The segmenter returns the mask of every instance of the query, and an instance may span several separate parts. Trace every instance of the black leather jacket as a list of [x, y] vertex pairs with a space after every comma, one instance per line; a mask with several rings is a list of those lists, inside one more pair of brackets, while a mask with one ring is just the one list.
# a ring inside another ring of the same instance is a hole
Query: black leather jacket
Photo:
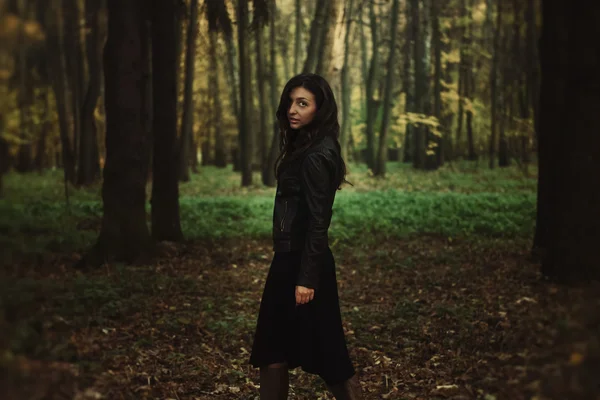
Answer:
[[328, 230], [332, 215], [332, 208], [337, 188], [335, 184], [335, 177], [339, 175], [341, 167], [341, 159], [334, 140], [330, 137], [324, 137], [307, 150], [301, 157], [287, 164], [282, 164], [274, 203], [273, 224], [273, 251], [280, 252], [302, 250], [300, 271], [297, 281], [297, 285], [317, 290], [319, 285], [319, 275], [328, 250]]

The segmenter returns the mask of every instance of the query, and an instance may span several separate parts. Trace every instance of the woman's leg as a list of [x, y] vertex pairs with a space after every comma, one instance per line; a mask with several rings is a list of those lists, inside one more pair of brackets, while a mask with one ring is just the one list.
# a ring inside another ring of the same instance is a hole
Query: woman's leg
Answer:
[[363, 400], [362, 389], [356, 373], [352, 377], [345, 381], [340, 383], [331, 385], [327, 384], [328, 388], [334, 396], [336, 400]]
[[289, 380], [288, 363], [274, 363], [260, 368], [260, 389], [259, 391], [261, 400], [287, 400], [288, 396]]

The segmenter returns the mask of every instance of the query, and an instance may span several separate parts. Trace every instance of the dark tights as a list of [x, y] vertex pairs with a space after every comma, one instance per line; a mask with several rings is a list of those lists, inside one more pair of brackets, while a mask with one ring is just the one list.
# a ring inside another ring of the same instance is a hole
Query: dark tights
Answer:
[[287, 363], [274, 363], [260, 368], [260, 400], [284, 400], [288, 398], [289, 380], [289, 372]]

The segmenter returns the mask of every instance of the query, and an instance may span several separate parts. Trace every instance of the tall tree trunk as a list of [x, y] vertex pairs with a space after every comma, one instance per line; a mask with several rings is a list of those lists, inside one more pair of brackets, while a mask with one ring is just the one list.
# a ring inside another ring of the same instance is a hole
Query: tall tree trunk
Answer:
[[334, 89], [335, 85], [335, 75], [333, 63], [333, 53], [335, 38], [335, 31], [341, 6], [341, 0], [327, 0], [327, 12], [324, 21], [324, 27], [321, 32], [322, 37], [318, 60], [316, 68], [316, 72], [324, 77]]
[[[271, 11], [270, 16], [269, 40], [270, 54], [270, 68], [271, 74], [270, 89], [271, 109], [276, 110], [278, 106], [279, 96], [277, 85], [276, 53], [275, 44], [275, 13]], [[281, 141], [278, 122], [275, 118], [271, 118], [272, 121], [267, 123], [272, 127], [273, 134], [271, 137], [271, 141], [268, 161], [265, 167], [266, 167], [264, 183], [268, 186], [275, 186], [275, 178], [274, 167], [276, 159], [280, 150], [280, 145]], [[276, 6], [275, 0], [270, 0], [271, 10], [275, 10]]]
[[502, 7], [502, 2], [498, 2], [497, 11], [497, 16], [496, 25], [494, 29], [493, 50], [492, 66], [491, 70], [490, 85], [491, 107], [491, 119], [490, 123], [491, 127], [491, 134], [489, 148], [489, 166], [492, 170], [495, 167], [497, 134], [496, 130], [497, 126], [497, 87], [500, 44], [500, 35], [502, 24], [502, 16], [503, 12]]
[[372, 54], [370, 62], [367, 84], [367, 103], [366, 108], [367, 112], [366, 135], [367, 142], [366, 155], [366, 164], [371, 170], [375, 170], [375, 125], [380, 103], [379, 100], [374, 99], [376, 87], [378, 82], [380, 73], [378, 29], [377, 30], [378, 21], [374, 3], [370, 1], [370, 8], [369, 12], [370, 16], [371, 35], [372, 43]]
[[217, 56], [218, 38], [218, 32], [209, 32], [209, 74], [211, 77], [212, 93], [211, 97], [213, 102], [212, 107], [212, 113], [214, 116], [215, 148], [215, 166], [223, 168], [227, 166], [225, 140], [222, 121], [223, 117], [219, 80], [219, 65]]
[[181, 134], [179, 142], [179, 180], [187, 183], [190, 179], [191, 148], [193, 136], [194, 114], [194, 105], [193, 92], [195, 73], [196, 47], [196, 43], [198, 16], [198, 0], [191, 0], [190, 18], [188, 23], [185, 67], [185, 75], [184, 98]]
[[538, 112], [539, 114], [539, 65], [538, 61], [539, 57], [538, 52], [536, 28], [535, 0], [528, 0], [526, 12], [527, 30], [527, 42], [526, 46], [527, 52], [527, 81], [530, 105], [533, 111], [534, 127], [534, 131], [539, 132], [537, 125], [539, 121]]
[[84, 63], [82, 47], [79, 0], [63, 0], [65, 8], [65, 33], [64, 37], [66, 53], [66, 62], [68, 74], [68, 81], [71, 95], [70, 100], [71, 102], [70, 107], [73, 120], [73, 141], [76, 160], [80, 157], [79, 153], [81, 136], [81, 106], [83, 102], [83, 96], [82, 94], [85, 83]]
[[266, 163], [268, 162], [268, 156], [270, 141], [268, 140], [271, 129], [267, 125], [267, 113], [269, 109], [266, 84], [266, 76], [265, 69], [266, 59], [264, 47], [264, 24], [259, 24], [254, 31], [255, 35], [256, 55], [256, 84], [258, 87], [258, 92], [259, 104], [258, 108], [259, 118], [258, 146], [260, 162], [262, 174], [261, 178], [264, 183], [265, 180]]
[[63, 37], [64, 35], [64, 23], [63, 18], [62, 7], [59, 3], [59, 6], [51, 8], [46, 19], [46, 29], [47, 35], [46, 48], [48, 49], [51, 74], [52, 78], [51, 80], [56, 104], [59, 126], [59, 132], [61, 147], [61, 159], [65, 182], [75, 182], [76, 175], [75, 170], [75, 157], [70, 138], [69, 115], [67, 112], [67, 98], [65, 57]]
[[442, 99], [441, 95], [442, 77], [442, 50], [440, 21], [441, 5], [440, 1], [432, 1], [431, 7], [432, 38], [434, 50], [434, 57], [433, 102], [433, 115], [438, 121], [441, 127], [438, 135], [432, 135], [432, 139], [435, 143], [434, 152], [434, 156], [430, 158], [430, 169], [438, 169], [443, 164], [443, 140], [445, 128], [442, 124]]
[[9, 148], [8, 143], [3, 136], [5, 128], [4, 116], [0, 113], [0, 198], [4, 197], [3, 178], [4, 174], [9, 170], [9, 164], [10, 166], [9, 157]]
[[103, 206], [102, 226], [97, 242], [88, 254], [78, 263], [78, 267], [97, 266], [105, 262], [118, 261], [132, 262], [146, 254], [150, 244], [150, 236], [146, 222], [145, 201], [145, 188], [147, 179], [149, 151], [148, 138], [143, 129], [144, 107], [144, 87], [142, 71], [143, 66], [142, 53], [144, 6], [145, 2], [141, 0], [108, 0], [108, 36], [104, 56], [106, 116], [107, 120], [106, 147], [106, 162], [103, 173], [104, 177], [102, 190]]
[[392, 91], [394, 87], [394, 80], [396, 52], [397, 33], [398, 29], [399, 7], [399, 0], [393, 0], [392, 6], [391, 25], [390, 34], [391, 40], [389, 54], [387, 62], [387, 74], [384, 92], [383, 109], [383, 114], [379, 139], [378, 153], [374, 171], [374, 175], [381, 176], [385, 176], [386, 171], [387, 151], [387, 136], [389, 128], [390, 117], [392, 106]]
[[582, 54], [600, 54], [600, 47], [597, 40], [600, 35], [600, 24], [596, 23], [600, 11], [600, 3], [572, 4], [566, 6], [561, 1], [543, 1], [543, 26], [540, 48], [541, 83], [539, 138], [540, 152], [537, 225], [536, 232], [537, 244], [547, 251], [542, 261], [542, 274], [566, 283], [579, 280], [600, 279], [600, 266], [598, 262], [597, 247], [600, 240], [600, 187], [597, 183], [597, 178], [600, 174], [600, 159], [598, 151], [600, 147], [600, 116], [597, 111], [600, 107], [599, 78], [600, 61], [598, 57], [582, 57]]
[[50, 110], [49, 101], [49, 89], [47, 86], [42, 94], [43, 110], [40, 135], [37, 141], [35, 155], [35, 169], [40, 173], [42, 173], [47, 164], [46, 150], [48, 133], [51, 131]]
[[[423, 29], [420, 18], [419, 4], [419, 0], [411, 0], [411, 7], [413, 34], [415, 41], [414, 49], [415, 81], [415, 112], [420, 114], [425, 111], [426, 89], [426, 73], [424, 60], [425, 48], [425, 38], [423, 34]], [[414, 142], [413, 167], [424, 170], [426, 159], [427, 131], [421, 127], [414, 127]]]
[[306, 73], [309, 72], [316, 72], [319, 59], [319, 54], [323, 45], [322, 43], [323, 33], [326, 29], [327, 14], [330, 7], [330, 2], [334, 0], [321, 0], [315, 10], [313, 19], [311, 25], [310, 37], [306, 52], [306, 58], [302, 72]]
[[153, 164], [151, 210], [152, 222], [152, 237], [158, 241], [182, 241], [183, 237], [180, 224], [179, 207], [177, 129], [177, 93], [176, 76], [178, 57], [177, 49], [174, 45], [179, 27], [175, 2], [158, 0], [153, 0], [151, 20], [152, 38], [153, 138]]
[[252, 150], [253, 146], [251, 142], [252, 137], [249, 110], [251, 100], [250, 91], [250, 59], [248, 51], [247, 32], [249, 24], [248, 9], [248, 0], [239, 0], [237, 8], [238, 34], [239, 68], [240, 92], [240, 114], [238, 132], [239, 130], [239, 147], [241, 154], [241, 167], [242, 177], [241, 186], [248, 186], [252, 184]]
[[104, 4], [95, 0], [86, 0], [85, 15], [89, 32], [86, 38], [86, 48], [89, 72], [89, 78], [87, 88], [81, 108], [80, 117], [80, 133], [79, 164], [77, 180], [77, 185], [90, 185], [100, 177], [99, 154], [97, 139], [97, 131], [94, 112], [100, 95], [101, 85], [101, 60], [105, 36], [100, 13], [104, 11]]
[[465, 96], [472, 105], [466, 110], [466, 118], [468, 153], [468, 159], [472, 161], [476, 160], [478, 158], [475, 151], [473, 125], [473, 115], [472, 106], [474, 101], [475, 83], [475, 79], [473, 71], [474, 65], [473, 47], [474, 37], [474, 24], [473, 20], [474, 0], [471, 0], [470, 7], [468, 11], [468, 39], [466, 45], [468, 49], [468, 54], [465, 72]]
[[348, 137], [351, 133], [350, 104], [350, 96], [351, 92], [350, 81], [349, 64], [350, 44], [351, 30], [353, 14], [353, 0], [348, 0], [346, 6], [345, 19], [346, 17], [346, 29], [344, 41], [344, 62], [341, 73], [342, 87], [342, 119], [340, 141], [342, 159], [347, 160], [348, 158]]
[[[405, 94], [405, 114], [414, 112], [414, 60], [413, 60], [415, 40], [413, 34], [411, 7], [411, 2], [405, 1], [405, 16], [406, 22], [405, 35], [405, 42], [403, 52], [404, 56], [403, 69], [403, 90]], [[414, 152], [414, 126], [408, 122], [405, 126], [405, 131], [403, 157], [403, 162], [412, 164]]]
[[298, 74], [300, 66], [302, 31], [302, 11], [301, 7], [302, 1], [300, 0], [295, 0], [295, 34], [294, 53], [294, 57], [293, 74]]
[[18, 54], [18, 66], [19, 88], [18, 99], [20, 122], [20, 132], [19, 137], [24, 142], [19, 145], [15, 168], [18, 172], [31, 172], [34, 168], [32, 156], [32, 141], [33, 141], [31, 129], [32, 83], [28, 81], [30, 76], [27, 61], [27, 47], [25, 43], [25, 25], [28, 18], [28, 9], [27, 4], [23, 1], [18, 1], [18, 9], [20, 17], [18, 39], [20, 43]]
[[507, 112], [510, 108], [508, 106], [512, 100], [511, 90], [507, 87], [512, 85], [510, 78], [511, 72], [511, 62], [513, 61], [507, 59], [510, 55], [508, 42], [509, 36], [508, 32], [505, 32], [502, 45], [502, 51], [504, 55], [504, 61], [502, 67], [502, 72], [501, 85], [502, 89], [500, 101], [501, 106], [500, 113], [499, 146], [498, 151], [498, 165], [501, 167], [506, 167], [509, 165], [508, 144], [508, 139], [506, 133]]

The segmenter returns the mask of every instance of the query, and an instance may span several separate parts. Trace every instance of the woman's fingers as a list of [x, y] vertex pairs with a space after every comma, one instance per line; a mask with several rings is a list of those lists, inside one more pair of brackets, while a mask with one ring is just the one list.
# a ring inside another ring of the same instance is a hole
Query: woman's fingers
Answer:
[[314, 297], [314, 289], [310, 289], [302, 287], [296, 287], [296, 305], [301, 304], [305, 304], [312, 300]]

